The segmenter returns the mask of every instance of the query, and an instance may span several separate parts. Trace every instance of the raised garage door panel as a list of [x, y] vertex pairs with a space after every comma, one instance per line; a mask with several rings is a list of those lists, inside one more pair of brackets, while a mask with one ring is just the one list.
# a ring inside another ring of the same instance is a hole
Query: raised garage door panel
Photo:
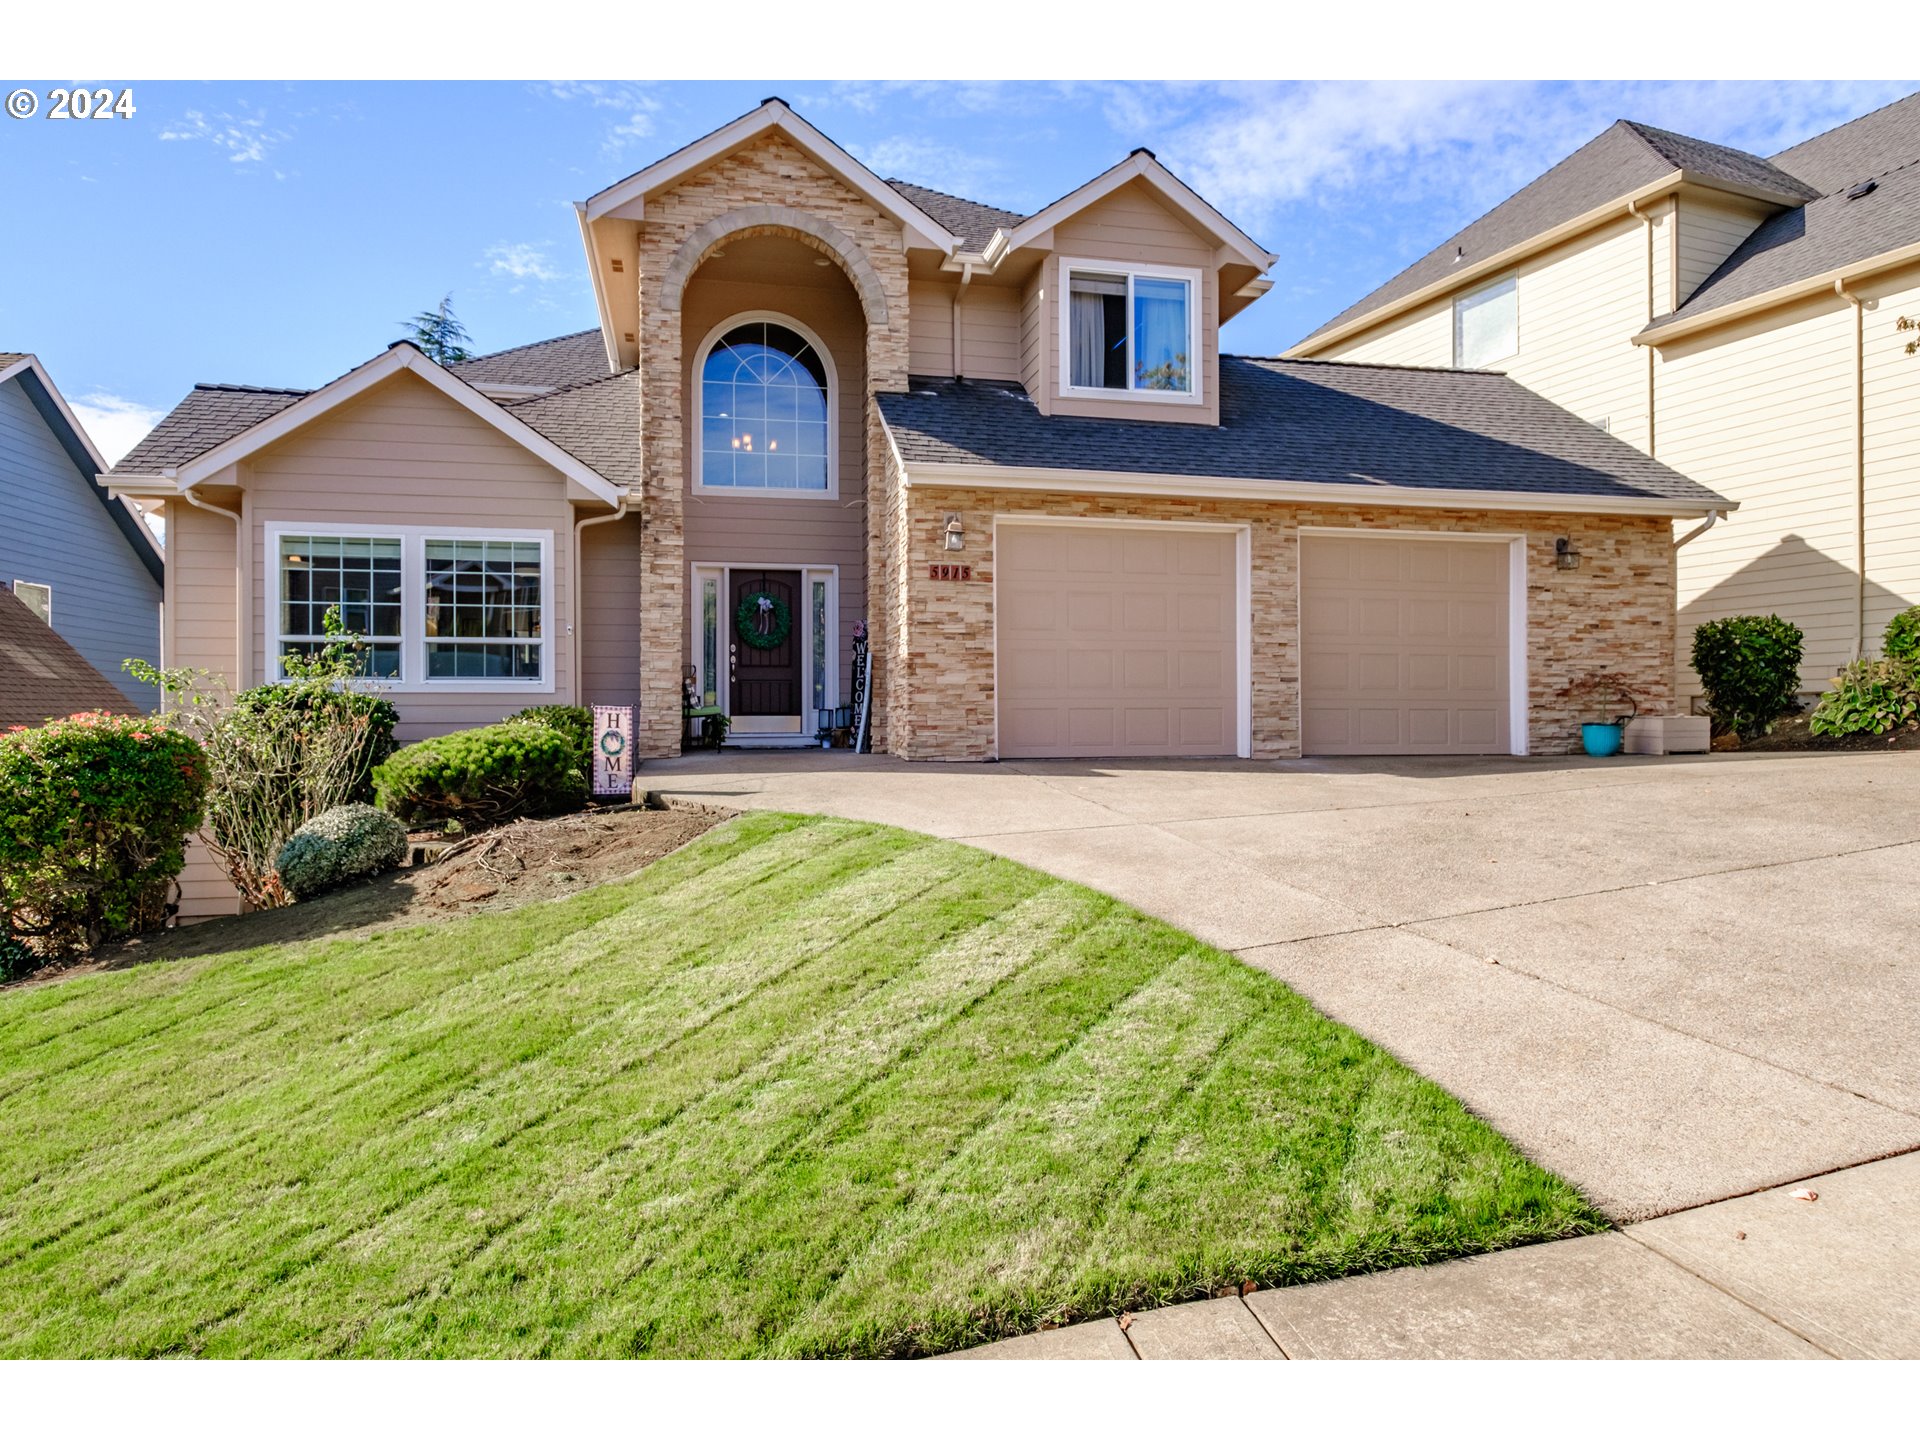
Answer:
[[996, 612], [999, 700], [999, 753], [1007, 758], [1199, 755], [1232, 755], [1237, 749], [1235, 536], [1231, 533], [1157, 528], [1002, 524], [996, 541]]
[[1509, 545], [1499, 542], [1308, 535], [1301, 538], [1303, 751], [1309, 754], [1506, 754], [1510, 748], [1509, 613]]

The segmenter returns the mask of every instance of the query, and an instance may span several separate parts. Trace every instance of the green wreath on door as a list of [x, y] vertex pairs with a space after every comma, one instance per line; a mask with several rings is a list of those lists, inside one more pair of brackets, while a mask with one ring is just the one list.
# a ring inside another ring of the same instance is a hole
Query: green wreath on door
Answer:
[[792, 624], [791, 608], [784, 599], [765, 591], [751, 591], [741, 597], [736, 607], [735, 626], [737, 638], [753, 648], [767, 650], [778, 647], [789, 637]]

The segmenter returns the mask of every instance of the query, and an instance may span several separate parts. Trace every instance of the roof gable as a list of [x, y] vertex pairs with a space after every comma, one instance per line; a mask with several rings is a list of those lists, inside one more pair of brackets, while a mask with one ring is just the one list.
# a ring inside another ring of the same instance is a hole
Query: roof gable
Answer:
[[780, 134], [820, 167], [903, 226], [909, 243], [951, 254], [961, 248], [961, 238], [901, 191], [886, 183], [849, 152], [792, 111], [783, 100], [772, 96], [756, 109], [591, 196], [579, 206], [587, 222], [607, 218], [644, 219], [645, 195], [676, 182], [772, 132]]
[[1009, 232], [1006, 249], [1010, 251], [1026, 245], [1065, 220], [1136, 180], [1153, 190], [1169, 208], [1249, 265], [1264, 271], [1280, 258], [1260, 245], [1156, 159], [1151, 150], [1135, 149], [1126, 159], [1022, 221]]
[[163, 581], [164, 559], [158, 540], [126, 499], [111, 494], [99, 481], [109, 467], [36, 357], [25, 352], [0, 353], [0, 384], [16, 379], [42, 420], [67, 455], [82, 482], [106, 508], [117, 529], [156, 583]]

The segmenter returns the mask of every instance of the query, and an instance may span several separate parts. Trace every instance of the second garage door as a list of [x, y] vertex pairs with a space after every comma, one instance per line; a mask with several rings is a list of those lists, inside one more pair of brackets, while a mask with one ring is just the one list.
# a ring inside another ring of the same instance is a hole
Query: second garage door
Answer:
[[1305, 535], [1301, 539], [1302, 677], [1303, 751], [1321, 755], [1509, 753], [1510, 744], [1509, 615], [1509, 545], [1504, 542]]
[[1230, 532], [1158, 527], [1003, 524], [996, 539], [996, 629], [1000, 755], [1007, 757], [1194, 756], [1234, 755], [1238, 746], [1236, 534]]

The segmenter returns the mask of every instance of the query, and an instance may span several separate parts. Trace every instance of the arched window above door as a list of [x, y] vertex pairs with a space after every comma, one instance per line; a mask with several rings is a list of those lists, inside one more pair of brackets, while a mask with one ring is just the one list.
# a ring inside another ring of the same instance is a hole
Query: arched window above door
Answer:
[[721, 327], [702, 348], [697, 365], [696, 431], [700, 443], [695, 488], [704, 491], [833, 494], [833, 373], [831, 361], [815, 338], [781, 316], [741, 316]]

